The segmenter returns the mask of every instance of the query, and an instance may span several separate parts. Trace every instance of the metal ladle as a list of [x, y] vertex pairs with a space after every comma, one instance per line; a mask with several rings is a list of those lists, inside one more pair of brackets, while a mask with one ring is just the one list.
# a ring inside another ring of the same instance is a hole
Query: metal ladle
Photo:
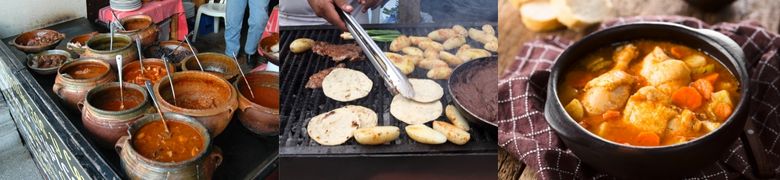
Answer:
[[198, 64], [202, 72], [203, 70], [204, 72], [204, 69], [197, 55], [192, 47], [192, 45], [189, 41], [187, 37], [184, 38], [185, 41], [188, 45], [189, 49], [193, 55], [193, 56]]
[[[142, 49], [140, 37], [140, 35], [138, 35], [135, 40], [138, 52], [139, 61], [140, 65], [140, 71], [142, 78], [144, 74], [144, 67], [142, 51], [141, 49]], [[120, 70], [120, 74], [122, 73]]]
[[163, 114], [156, 99], [155, 94], [153, 90], [152, 85], [150, 80], [146, 80], [145, 82], [145, 86], [147, 90], [151, 97], [153, 104], [157, 111], [160, 116], [161, 120], [163, 123], [163, 124], [166, 134], [170, 135], [170, 132], [167, 125]]
[[117, 55], [115, 58], [118, 69], [119, 84], [120, 90], [120, 110], [124, 110], [125, 109], [124, 102], [124, 97], [123, 93], [124, 89], [123, 86], [122, 63], [123, 59], [122, 55]]
[[125, 29], [121, 23], [118, 23], [119, 19], [115, 12], [112, 10], [110, 11], [113, 18], [112, 24], [118, 28], [124, 31]]
[[174, 87], [173, 77], [172, 76], [172, 72], [169, 67], [169, 63], [167, 57], [163, 56], [160, 58], [162, 58], [168, 79], [169, 79], [169, 83], [171, 88], [172, 98], [173, 96], [174, 105], [178, 106], [176, 95]]
[[234, 56], [232, 56], [235, 61], [236, 64], [245, 83], [246, 83], [247, 87], [248, 88], [253, 99], [255, 98], [255, 96], [251, 86], [248, 81], [245, 75], [235, 54], [232, 55]]

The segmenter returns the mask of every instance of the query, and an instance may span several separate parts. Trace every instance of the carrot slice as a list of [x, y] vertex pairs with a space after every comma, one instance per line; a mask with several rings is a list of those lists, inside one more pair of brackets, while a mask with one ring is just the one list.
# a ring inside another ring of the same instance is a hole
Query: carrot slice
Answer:
[[714, 90], [713, 84], [709, 81], [705, 79], [698, 79], [700, 80], [696, 80], [692, 85], [694, 87], [699, 91], [704, 99], [710, 99], [710, 97]]
[[697, 90], [691, 87], [682, 87], [673, 93], [672, 97], [672, 101], [675, 105], [693, 110], [701, 106], [702, 104], [702, 98], [700, 94], [699, 94]]
[[613, 110], [607, 110], [606, 112], [602, 114], [602, 118], [605, 120], [610, 120], [619, 118], [621, 114], [619, 111]]
[[708, 81], [713, 84], [716, 82], [719, 76], [719, 74], [717, 73], [714, 73], [707, 75], [702, 78], [700, 78]]
[[732, 109], [731, 105], [730, 105], [726, 103], [718, 103], [714, 106], [713, 111], [714, 115], [715, 114], [718, 119], [722, 121], [728, 118], [732, 112], [733, 109]]
[[673, 57], [677, 59], [681, 59], [688, 56], [691, 53], [685, 49], [681, 47], [673, 47], [671, 48], [670, 49], [670, 53]]
[[641, 132], [636, 136], [635, 143], [636, 145], [643, 146], [656, 146], [660, 144], [660, 138], [656, 133], [650, 132]]

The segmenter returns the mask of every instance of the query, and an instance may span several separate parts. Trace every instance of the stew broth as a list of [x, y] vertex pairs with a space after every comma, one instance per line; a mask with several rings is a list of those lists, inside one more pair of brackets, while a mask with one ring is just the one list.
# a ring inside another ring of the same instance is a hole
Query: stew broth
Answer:
[[153, 64], [146, 64], [144, 67], [143, 75], [140, 68], [134, 69], [128, 72], [124, 75], [127, 77], [125, 81], [143, 86], [146, 80], [150, 80], [152, 82], [156, 82], [163, 77], [167, 76], [167, 72], [165, 68], [161, 66]]
[[79, 64], [65, 69], [64, 73], [74, 79], [88, 79], [98, 77], [104, 74], [108, 71], [108, 67], [106, 67], [100, 64], [90, 63], [85, 63], [83, 64]]
[[[276, 88], [265, 86], [253, 86], [251, 94], [248, 89], [243, 81], [238, 82], [243, 84], [240, 91], [244, 97], [255, 103], [264, 107], [275, 109], [279, 109], [280, 103], [279, 99], [280, 93], [278, 88]], [[252, 93], [254, 94], [254, 98], [252, 98]]]
[[142, 93], [134, 89], [126, 88], [124, 90], [124, 102], [122, 102], [120, 90], [118, 86], [117, 88], [112, 88], [102, 91], [94, 97], [90, 98], [90, 104], [92, 104], [99, 109], [110, 111], [118, 111], [135, 108], [140, 105], [143, 101], [144, 97]]
[[682, 45], [669, 42], [648, 40], [637, 40], [599, 49], [593, 52], [567, 70], [558, 87], [559, 97], [567, 112], [582, 126], [598, 136], [619, 143], [641, 146], [669, 145], [686, 142], [699, 137], [717, 129], [731, 114], [740, 96], [738, 89], [739, 83], [734, 75], [715, 59], [701, 51]]
[[165, 121], [171, 133], [166, 134], [162, 121], [156, 120], [145, 125], [138, 130], [133, 137], [133, 148], [140, 154], [145, 157], [156, 161], [165, 162], [179, 162], [191, 159], [198, 155], [204, 149], [204, 140], [197, 130], [189, 125], [181, 122], [173, 121]]

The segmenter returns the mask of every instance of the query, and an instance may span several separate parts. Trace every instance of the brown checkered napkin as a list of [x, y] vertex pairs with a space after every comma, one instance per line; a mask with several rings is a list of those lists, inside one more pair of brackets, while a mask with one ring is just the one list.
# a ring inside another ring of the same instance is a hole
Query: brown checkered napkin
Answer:
[[[556, 57], [573, 42], [555, 37], [549, 37], [524, 44], [513, 65], [509, 66], [500, 78], [499, 83], [499, 145], [536, 171], [537, 177], [541, 179], [613, 179], [609, 175], [583, 164], [572, 152], [565, 148], [555, 133], [548, 125], [543, 114], [547, 83], [550, 69]], [[755, 23], [749, 22], [735, 23], [722, 23], [710, 26], [697, 19], [677, 16], [643, 16], [614, 19], [603, 23], [600, 29], [622, 24], [645, 21], [660, 21], [676, 23], [696, 28], [709, 28], [725, 34], [740, 44], [745, 53], [751, 79], [749, 83], [753, 91], [748, 95], [750, 99], [750, 108], [748, 112], [748, 119], [758, 126], [758, 133], [770, 162], [780, 162], [780, 146], [777, 142], [780, 138], [780, 78], [780, 36], [767, 31]], [[700, 174], [690, 179], [734, 179], [753, 172], [747, 160], [744, 146], [740, 141], [736, 141], [722, 158], [712, 165], [701, 170]], [[772, 167], [776, 172], [780, 172], [780, 167]]]

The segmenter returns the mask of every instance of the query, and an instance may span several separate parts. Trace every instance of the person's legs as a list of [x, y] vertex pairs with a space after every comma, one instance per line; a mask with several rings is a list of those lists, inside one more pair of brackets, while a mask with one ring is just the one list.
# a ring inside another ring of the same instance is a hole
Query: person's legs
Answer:
[[268, 9], [269, 0], [249, 0], [249, 6], [250, 16], [248, 22], [249, 28], [246, 42], [244, 50], [246, 54], [251, 55], [256, 54], [258, 44], [262, 35], [264, 31], [269, 17], [268, 16], [266, 9]]
[[247, 4], [249, 0], [228, 0], [227, 3], [226, 15], [225, 19], [226, 23], [225, 32], [224, 36], [226, 45], [225, 54], [229, 56], [238, 56], [238, 51], [240, 48], [240, 37], [244, 14]]

